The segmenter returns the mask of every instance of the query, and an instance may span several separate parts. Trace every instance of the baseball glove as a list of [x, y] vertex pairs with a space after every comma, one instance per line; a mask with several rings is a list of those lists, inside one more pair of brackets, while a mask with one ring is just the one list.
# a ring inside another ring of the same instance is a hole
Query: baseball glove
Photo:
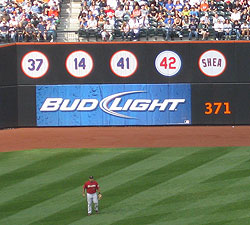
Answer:
[[98, 195], [98, 200], [101, 200], [102, 198], [102, 194], [100, 192]]

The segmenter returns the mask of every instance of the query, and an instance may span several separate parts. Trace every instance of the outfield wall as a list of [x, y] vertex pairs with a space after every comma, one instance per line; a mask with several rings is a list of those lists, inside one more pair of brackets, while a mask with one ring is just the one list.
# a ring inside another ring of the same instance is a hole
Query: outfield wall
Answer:
[[0, 48], [0, 82], [0, 103], [1, 107], [0, 116], [0, 128], [14, 127], [59, 126], [99, 126], [174, 125], [235, 125], [250, 124], [250, 109], [249, 105], [250, 89], [250, 64], [248, 60], [250, 53], [250, 42], [177, 42], [165, 43], [161, 42], [131, 43], [101, 43], [67, 44], [63, 43], [47, 44], [14, 44]]

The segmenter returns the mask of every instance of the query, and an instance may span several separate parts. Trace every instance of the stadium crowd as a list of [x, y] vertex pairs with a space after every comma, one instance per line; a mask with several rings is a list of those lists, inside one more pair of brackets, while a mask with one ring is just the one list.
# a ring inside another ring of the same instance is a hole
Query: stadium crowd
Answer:
[[79, 35], [88, 37], [93, 36], [102, 38], [103, 41], [111, 41], [118, 36], [123, 40], [131, 40], [135, 41], [140, 39], [140, 37], [155, 37], [162, 36], [166, 40], [174, 40], [174, 38], [183, 39], [181, 38], [186, 37], [190, 40], [194, 39], [207, 40], [208, 38], [216, 40], [241, 40], [239, 39], [249, 40], [250, 18], [250, 0], [227, 0], [223, 1], [209, 0], [151, 0], [83, 0], [81, 12], [78, 17], [80, 24]]
[[61, 4], [60, 0], [17, 0], [13, 1], [9, 0], [0, 0], [0, 40], [8, 42], [37, 41], [48, 41], [52, 42], [56, 40], [56, 27], [59, 21], [59, 17]]

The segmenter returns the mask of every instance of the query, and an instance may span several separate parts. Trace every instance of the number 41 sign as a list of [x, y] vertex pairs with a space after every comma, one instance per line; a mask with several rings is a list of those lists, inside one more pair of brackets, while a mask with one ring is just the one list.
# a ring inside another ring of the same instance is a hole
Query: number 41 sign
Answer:
[[163, 75], [166, 76], [172, 76], [176, 75], [179, 71], [181, 67], [181, 60], [180, 58], [175, 52], [171, 51], [164, 51], [159, 54], [158, 55], [155, 60], [155, 66], [158, 72]]
[[131, 52], [126, 50], [122, 50], [117, 52], [111, 57], [110, 62], [110, 66], [113, 73], [118, 76], [123, 78], [132, 76], [136, 71], [138, 66], [138, 64], [136, 56]]

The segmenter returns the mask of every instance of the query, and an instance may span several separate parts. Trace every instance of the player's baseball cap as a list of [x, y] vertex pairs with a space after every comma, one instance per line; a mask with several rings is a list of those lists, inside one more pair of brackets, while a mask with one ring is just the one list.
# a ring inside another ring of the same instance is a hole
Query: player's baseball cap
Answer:
[[94, 177], [93, 176], [89, 176], [89, 179], [94, 179]]

